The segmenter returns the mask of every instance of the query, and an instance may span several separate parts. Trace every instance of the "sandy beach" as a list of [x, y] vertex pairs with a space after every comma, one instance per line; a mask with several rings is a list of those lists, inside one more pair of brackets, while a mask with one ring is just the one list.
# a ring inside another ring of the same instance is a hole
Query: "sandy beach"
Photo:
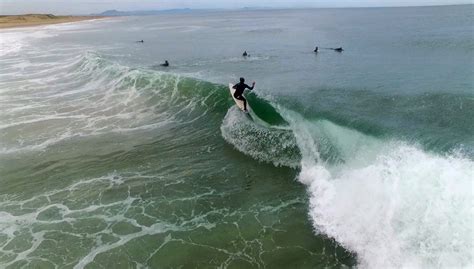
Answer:
[[0, 16], [0, 29], [8, 28], [33, 26], [63, 23], [80, 21], [87, 20], [105, 18], [102, 16], [57, 16], [50, 14], [27, 14], [25, 15], [8, 15]]

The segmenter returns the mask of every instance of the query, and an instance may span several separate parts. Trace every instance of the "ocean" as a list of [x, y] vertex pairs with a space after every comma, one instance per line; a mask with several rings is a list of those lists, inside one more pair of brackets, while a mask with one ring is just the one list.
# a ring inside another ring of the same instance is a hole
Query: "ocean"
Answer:
[[[137, 17], [122, 17], [46, 26], [0, 30], [0, 268], [461, 268], [473, 267], [474, 90], [474, 68], [473, 5], [434, 7], [205, 11]], [[245, 93], [251, 108], [250, 117], [238, 110], [229, 94], [228, 83], [236, 83], [240, 77], [256, 82], [255, 90]], [[170, 67], [159, 66], [168, 59]], [[342, 46], [343, 52], [331, 50]], [[246, 50], [251, 56], [241, 57]]]

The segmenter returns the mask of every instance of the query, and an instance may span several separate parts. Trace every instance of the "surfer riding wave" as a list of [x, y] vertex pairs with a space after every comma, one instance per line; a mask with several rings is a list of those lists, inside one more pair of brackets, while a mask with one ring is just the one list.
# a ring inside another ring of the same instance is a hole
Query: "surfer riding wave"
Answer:
[[245, 85], [245, 80], [242, 76], [240, 79], [240, 82], [234, 85], [233, 88], [235, 91], [233, 95], [235, 99], [243, 101], [244, 105], [244, 111], [248, 112], [247, 111], [247, 102], [245, 98], [243, 96], [245, 89], [253, 90], [253, 89], [255, 85], [255, 81], [253, 82], [251, 87], [246, 84]]

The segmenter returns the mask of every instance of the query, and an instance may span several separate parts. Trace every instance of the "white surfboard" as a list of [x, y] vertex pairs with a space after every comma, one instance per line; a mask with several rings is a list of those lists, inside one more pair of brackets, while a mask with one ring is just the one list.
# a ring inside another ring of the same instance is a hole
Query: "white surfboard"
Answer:
[[[244, 109], [244, 102], [241, 100], [236, 99], [234, 96], [235, 89], [233, 89], [233, 86], [235, 86], [231, 83], [229, 83], [229, 89], [232, 97], [236, 104], [239, 108], [241, 110], [245, 112]], [[250, 109], [250, 107], [247, 100], [247, 108], [248, 112]]]

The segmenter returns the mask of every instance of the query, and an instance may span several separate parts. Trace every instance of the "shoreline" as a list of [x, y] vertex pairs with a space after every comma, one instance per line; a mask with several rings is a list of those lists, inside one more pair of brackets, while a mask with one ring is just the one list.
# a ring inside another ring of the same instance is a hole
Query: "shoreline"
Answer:
[[109, 18], [106, 16], [57, 16], [50, 14], [28, 14], [24, 15], [0, 15], [0, 29], [7, 29], [14, 28], [29, 27], [47, 25], [65, 23], [84, 21], [89, 20]]

